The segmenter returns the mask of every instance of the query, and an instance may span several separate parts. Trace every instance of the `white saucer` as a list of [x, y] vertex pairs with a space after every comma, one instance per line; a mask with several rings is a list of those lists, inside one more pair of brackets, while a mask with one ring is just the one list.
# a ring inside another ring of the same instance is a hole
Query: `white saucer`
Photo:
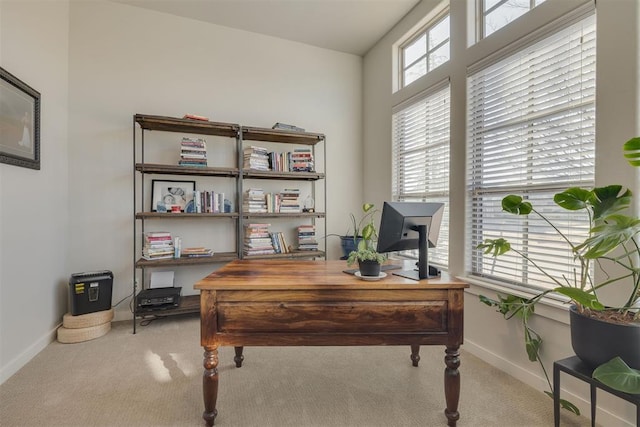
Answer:
[[387, 276], [386, 272], [382, 272], [377, 276], [362, 276], [359, 270], [354, 273], [356, 275], [355, 276], [362, 280], [369, 281], [376, 281], [381, 279]]

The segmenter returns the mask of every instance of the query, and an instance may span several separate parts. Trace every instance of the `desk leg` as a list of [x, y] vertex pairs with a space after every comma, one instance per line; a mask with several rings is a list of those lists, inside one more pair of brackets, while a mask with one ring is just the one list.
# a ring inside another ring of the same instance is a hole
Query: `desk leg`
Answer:
[[447, 346], [445, 353], [445, 363], [446, 367], [444, 373], [444, 384], [446, 404], [445, 414], [448, 420], [448, 426], [455, 427], [459, 416], [458, 407], [460, 391], [460, 378], [458, 368], [460, 364], [459, 353], [459, 345], [454, 346]]
[[243, 347], [241, 346], [236, 346], [235, 348], [234, 346], [235, 354], [234, 361], [236, 365], [237, 369], [241, 367], [244, 359], [243, 352]]
[[205, 410], [203, 414], [203, 418], [208, 426], [213, 426], [217, 415], [217, 411], [216, 406], [218, 390], [218, 372], [217, 368], [218, 364], [218, 351], [217, 346], [207, 346], [205, 349], [204, 355], [203, 394]]
[[411, 348], [411, 357], [413, 367], [417, 367], [420, 360], [420, 354], [419, 356], [420, 346], [418, 345], [413, 345], [412, 343]]

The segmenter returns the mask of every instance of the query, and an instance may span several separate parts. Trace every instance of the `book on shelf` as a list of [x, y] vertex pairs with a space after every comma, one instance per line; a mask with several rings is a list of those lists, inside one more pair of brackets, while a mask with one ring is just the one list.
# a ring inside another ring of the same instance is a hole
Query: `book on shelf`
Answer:
[[170, 232], [162, 231], [143, 232], [143, 239], [142, 258], [148, 260], [155, 260], [173, 258], [174, 256], [174, 241]]
[[301, 225], [297, 227], [298, 235], [298, 250], [309, 251], [318, 250], [318, 244], [316, 238], [316, 230], [314, 225]]
[[254, 188], [250, 188], [244, 191], [243, 198], [243, 210], [250, 213], [268, 213], [268, 205], [266, 196], [263, 189]]
[[243, 165], [244, 169], [249, 169], [265, 171], [269, 171], [269, 152], [266, 148], [255, 146], [249, 146], [244, 148], [243, 153]]
[[206, 140], [202, 138], [187, 137], [183, 137], [181, 141], [181, 148], [180, 159], [178, 163], [180, 166], [199, 167], [207, 167], [207, 157]]
[[280, 122], [276, 122], [272, 127], [272, 129], [290, 130], [291, 131], [303, 132], [306, 130], [303, 128], [301, 128], [297, 126]]
[[245, 235], [243, 245], [243, 253], [248, 256], [255, 255], [263, 255], [276, 253], [273, 243], [273, 240], [269, 231], [270, 224], [264, 223], [250, 223], [245, 226]]
[[193, 114], [185, 114], [183, 117], [183, 119], [188, 119], [202, 121], [210, 121], [208, 120], [210, 119], [205, 116]]
[[[225, 197], [225, 193], [211, 190], [195, 190], [193, 196], [194, 203], [193, 205], [194, 213], [226, 213], [231, 212], [231, 204]], [[224, 203], [226, 199], [228, 203]]]
[[185, 258], [204, 257], [209, 257], [213, 256], [213, 252], [210, 248], [202, 247], [188, 247], [182, 249], [181, 256]]

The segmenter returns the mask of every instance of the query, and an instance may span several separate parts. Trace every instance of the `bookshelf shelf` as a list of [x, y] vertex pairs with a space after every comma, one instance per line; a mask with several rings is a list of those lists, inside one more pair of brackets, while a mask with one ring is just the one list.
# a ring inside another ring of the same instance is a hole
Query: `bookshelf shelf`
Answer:
[[209, 257], [188, 257], [174, 258], [155, 260], [147, 260], [143, 258], [138, 259], [136, 263], [136, 268], [142, 268], [176, 266], [198, 265], [232, 261], [238, 258], [237, 253], [233, 252], [227, 252], [223, 253], [215, 253]]
[[178, 219], [202, 219], [223, 218], [227, 218], [234, 219], [239, 217], [239, 213], [187, 213], [155, 212], [139, 212], [135, 214], [136, 219], [169, 219], [173, 220]]
[[203, 167], [188, 167], [175, 165], [148, 164], [141, 163], [136, 163], [135, 167], [136, 171], [151, 174], [187, 175], [200, 176], [210, 176], [233, 177], [237, 177], [239, 173], [238, 168], [225, 168]]

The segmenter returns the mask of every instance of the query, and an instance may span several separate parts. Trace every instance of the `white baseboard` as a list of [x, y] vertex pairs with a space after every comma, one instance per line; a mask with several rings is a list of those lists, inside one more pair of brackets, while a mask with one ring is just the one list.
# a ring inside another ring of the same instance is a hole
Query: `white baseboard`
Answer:
[[[548, 391], [548, 385], [545, 379], [536, 373], [512, 362], [465, 338], [463, 349], [493, 366], [534, 388], [543, 391]], [[615, 415], [608, 409], [599, 405], [597, 406], [596, 421], [599, 425], [610, 427], [634, 427], [637, 425], [633, 419], [625, 420]], [[570, 401], [578, 407], [582, 415], [589, 419], [590, 415], [590, 402], [563, 387], [561, 390], [561, 397]], [[549, 403], [550, 411], [554, 406], [550, 398]], [[598, 395], [606, 392], [599, 390]], [[538, 364], [531, 363], [532, 368]], [[553, 372], [549, 372], [550, 378]]]
[[56, 326], [53, 330], [45, 334], [20, 354], [1, 368], [0, 371], [0, 384], [4, 383], [9, 378], [17, 372], [52, 342], [56, 339], [56, 331], [61, 324]]

